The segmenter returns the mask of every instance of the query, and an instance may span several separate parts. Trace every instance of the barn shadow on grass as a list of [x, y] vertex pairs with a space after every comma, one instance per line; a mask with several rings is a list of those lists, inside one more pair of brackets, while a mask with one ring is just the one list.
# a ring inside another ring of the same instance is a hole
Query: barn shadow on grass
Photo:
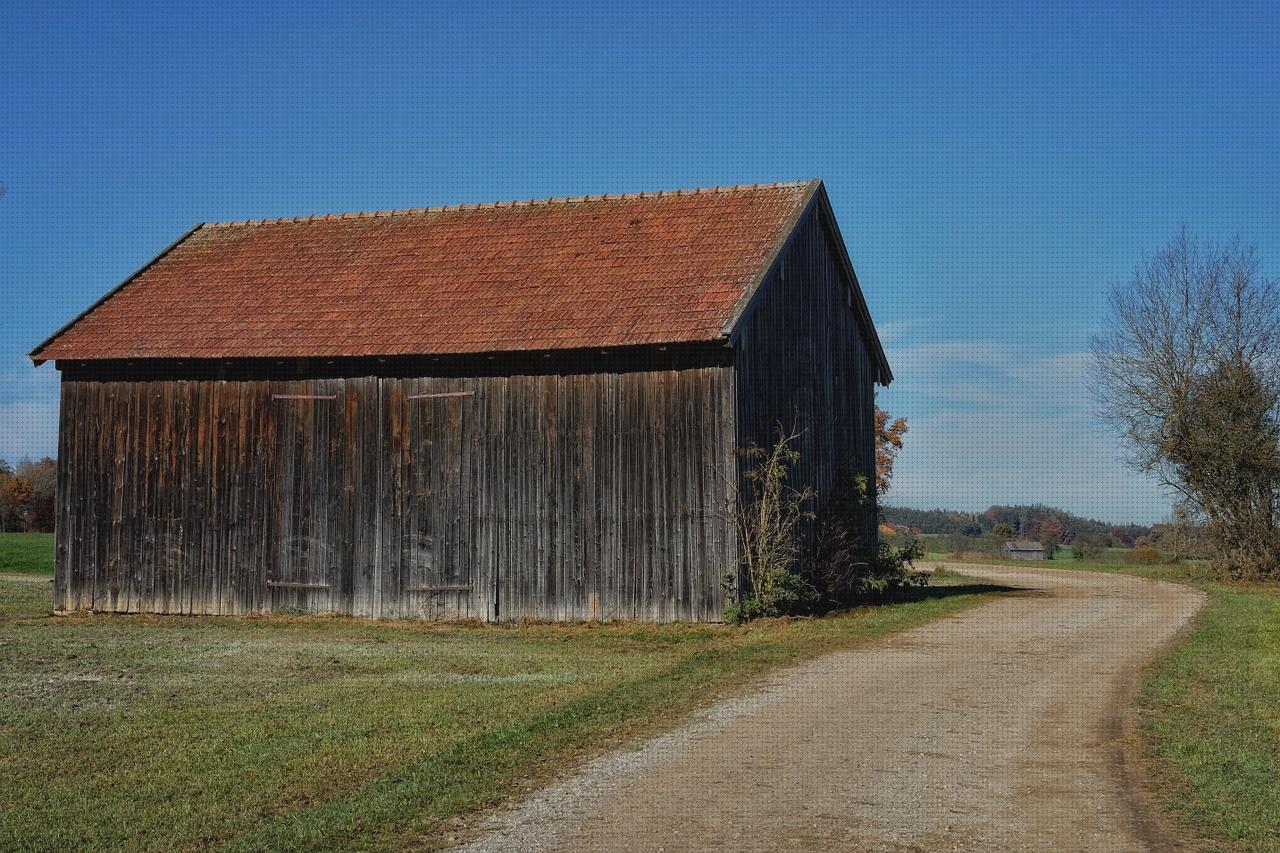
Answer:
[[1024, 594], [1037, 591], [1019, 587], [983, 582], [960, 582], [934, 585], [905, 587], [885, 592], [858, 602], [853, 606], [875, 606], [941, 600], [960, 596], [998, 594]]

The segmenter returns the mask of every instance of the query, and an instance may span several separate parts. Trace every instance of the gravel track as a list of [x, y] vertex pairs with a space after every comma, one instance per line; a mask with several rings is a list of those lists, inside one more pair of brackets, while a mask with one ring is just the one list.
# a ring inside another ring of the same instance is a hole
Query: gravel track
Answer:
[[760, 691], [714, 704], [679, 728], [632, 749], [604, 755], [510, 807], [482, 817], [465, 851], [658, 850], [810, 851], [1019, 850], [1165, 850], [1177, 846], [1138, 792], [1132, 764], [1131, 701], [1142, 669], [1203, 604], [1203, 594], [1190, 588], [1126, 576], [1046, 569], [963, 565], [959, 571], [1020, 590], [958, 615], [777, 673]]

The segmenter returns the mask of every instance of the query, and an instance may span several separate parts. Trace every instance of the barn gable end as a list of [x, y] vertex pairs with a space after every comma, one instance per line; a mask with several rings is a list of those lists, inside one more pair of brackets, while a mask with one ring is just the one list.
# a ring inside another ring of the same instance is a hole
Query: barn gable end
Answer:
[[768, 441], [774, 423], [788, 421], [802, 428], [803, 477], [826, 495], [839, 474], [865, 470], [870, 456], [871, 383], [889, 375], [820, 184], [815, 183], [200, 227], [35, 350], [33, 360], [55, 359], [62, 374], [55, 609], [169, 613], [332, 612], [374, 617], [717, 620], [727, 601], [722, 577], [737, 563], [737, 534], [729, 513], [739, 474], [738, 447]]
[[[892, 379], [825, 195], [820, 186], [731, 334], [734, 342], [739, 446], [771, 447], [782, 433], [796, 436], [793, 445], [800, 455], [789, 481], [796, 489], [812, 489], [816, 494], [813, 508], [819, 512], [833, 499], [848, 497], [861, 477], [874, 490], [874, 384], [887, 384]], [[875, 542], [874, 503], [869, 503], [863, 519], [865, 541]], [[812, 537], [814, 524], [807, 525], [807, 534]]]

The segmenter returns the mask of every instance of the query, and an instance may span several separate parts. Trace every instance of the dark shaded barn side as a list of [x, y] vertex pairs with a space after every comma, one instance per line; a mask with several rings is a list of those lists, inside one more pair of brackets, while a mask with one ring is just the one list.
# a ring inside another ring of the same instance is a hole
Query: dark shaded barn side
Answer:
[[[816, 488], [819, 507], [873, 469], [873, 385], [891, 378], [822, 185], [816, 182], [645, 196], [254, 223], [199, 228], [32, 353], [37, 362], [53, 357], [62, 373], [55, 609], [163, 613], [329, 612], [374, 617], [585, 620], [719, 620], [730, 595], [723, 581], [738, 565], [738, 534], [731, 510], [743, 473], [740, 447], [773, 443], [780, 427], [799, 433], [793, 486]], [[408, 317], [435, 317], [415, 335], [440, 333], [434, 356], [397, 354], [412, 342], [387, 311], [353, 315], [349, 295], [374, 290], [381, 304], [409, 298]], [[334, 303], [300, 298], [293, 281], [328, 282]], [[399, 265], [412, 277], [425, 268], [444, 284], [390, 287]], [[563, 276], [558, 284], [506, 289], [529, 276]], [[193, 281], [202, 281], [200, 309], [187, 310], [183, 298]], [[599, 301], [588, 310], [563, 297], [570, 286]], [[520, 234], [521, 251], [474, 242]], [[859, 516], [874, 543], [874, 501]], [[575, 278], [562, 270], [577, 257], [591, 270]], [[671, 328], [669, 343], [627, 343], [651, 336]], [[627, 288], [596, 278], [615, 269]], [[260, 300], [251, 316], [239, 311], [244, 299]], [[505, 340], [529, 349], [492, 351]]]
[[[798, 222], [789, 241], [732, 335], [737, 401], [737, 446], [770, 447], [778, 441], [780, 429], [797, 436], [793, 445], [801, 454], [788, 483], [799, 490], [811, 488], [817, 492], [817, 511], [852, 488], [859, 474], [874, 488], [874, 383], [889, 380], [886, 367], [876, 360], [864, 330], [871, 321], [861, 315], [861, 301], [853, 271], [843, 253], [843, 242], [823, 196], [818, 196]], [[876, 541], [876, 517], [873, 492], [867, 491], [868, 504], [859, 525], [868, 544]], [[806, 539], [811, 542], [816, 519], [805, 525]]]

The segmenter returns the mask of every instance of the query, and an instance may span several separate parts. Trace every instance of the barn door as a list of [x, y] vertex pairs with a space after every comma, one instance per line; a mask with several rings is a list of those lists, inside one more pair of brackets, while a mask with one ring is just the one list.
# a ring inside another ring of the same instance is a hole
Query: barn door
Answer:
[[272, 611], [330, 612], [339, 609], [339, 567], [346, 564], [349, 555], [344, 552], [343, 532], [350, 529], [350, 502], [343, 488], [347, 438], [344, 434], [345, 397], [341, 380], [316, 380], [273, 384], [272, 404], [276, 429], [275, 515], [276, 528], [266, 582]]
[[401, 456], [396, 499], [399, 511], [398, 555], [402, 613], [433, 619], [464, 618], [491, 618], [486, 610], [488, 598], [474, 583], [472, 559], [472, 487], [470, 466], [466, 457], [468, 420], [474, 398], [470, 390], [461, 390], [458, 382], [440, 379], [405, 380], [400, 384], [399, 405], [402, 415]]

